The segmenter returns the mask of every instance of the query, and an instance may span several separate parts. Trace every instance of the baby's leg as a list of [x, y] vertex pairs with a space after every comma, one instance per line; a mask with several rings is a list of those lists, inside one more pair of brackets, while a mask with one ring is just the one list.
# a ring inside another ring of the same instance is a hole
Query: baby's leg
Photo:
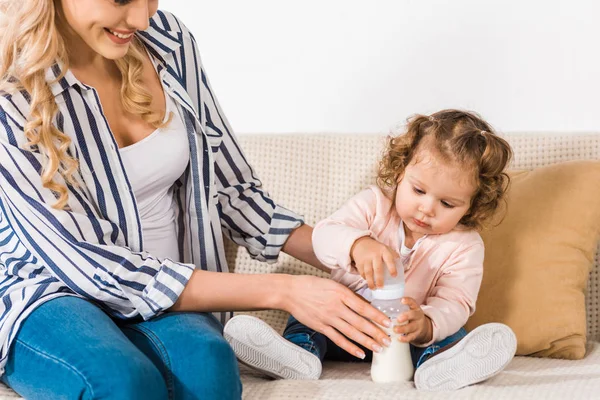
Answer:
[[366, 358], [361, 359], [349, 353], [331, 341], [330, 339], [325, 337], [326, 340], [327, 350], [325, 357], [325, 360], [333, 361], [350, 362], [371, 362], [372, 360], [373, 351], [355, 342], [353, 343], [356, 345], [364, 352]]
[[241, 315], [233, 318], [227, 323], [224, 329], [224, 337], [231, 345], [239, 361], [274, 378], [293, 379], [317, 379], [321, 376], [322, 367], [321, 360], [326, 352], [325, 341], [322, 335], [301, 324], [291, 317], [286, 328], [285, 335], [289, 335], [289, 340], [280, 335], [266, 323], [258, 318], [246, 315]]
[[322, 363], [328, 350], [328, 345], [329, 339], [324, 335], [302, 324], [292, 316], [290, 316], [285, 329], [283, 333], [283, 337], [290, 342], [308, 351], [318, 357]]
[[433, 391], [442, 390], [454, 390], [483, 381], [490, 378], [503, 370], [512, 359], [516, 351], [517, 342], [516, 337], [512, 330], [506, 325], [497, 323], [490, 323], [478, 327], [465, 336], [466, 332], [462, 329], [454, 335], [425, 349], [420, 355], [414, 378], [416, 389]]

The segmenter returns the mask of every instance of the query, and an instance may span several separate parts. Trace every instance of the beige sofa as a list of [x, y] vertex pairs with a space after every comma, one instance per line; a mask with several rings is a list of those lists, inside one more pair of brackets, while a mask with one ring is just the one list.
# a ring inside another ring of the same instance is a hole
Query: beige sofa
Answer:
[[[416, 399], [440, 398], [445, 399], [600, 399], [600, 308], [598, 294], [600, 287], [600, 262], [596, 255], [595, 264], [589, 280], [587, 298], [588, 344], [586, 358], [577, 361], [516, 357], [502, 373], [484, 383], [449, 393], [424, 393], [416, 391], [412, 384], [374, 384], [370, 379], [368, 363], [326, 363], [321, 379], [317, 381], [275, 381], [256, 374], [242, 366], [245, 399]], [[350, 196], [374, 181], [376, 162], [383, 145], [383, 135], [247, 135], [238, 137], [242, 146], [265, 186], [278, 202], [304, 215], [307, 223], [312, 224], [331, 213]], [[513, 167], [529, 169], [544, 165], [575, 159], [600, 159], [600, 135], [517, 134], [506, 136], [516, 152]], [[318, 270], [283, 255], [278, 263], [270, 265], [258, 263], [250, 259], [244, 249], [229, 245], [227, 251], [229, 262], [238, 273], [264, 273], [269, 272], [324, 275]], [[278, 311], [265, 311], [256, 313], [279, 331], [283, 330], [287, 315]], [[9, 389], [0, 386], [0, 399], [19, 397]], [[600, 182], [589, 182], [597, 186]]]
[[[594, 268], [590, 276], [587, 297], [588, 346], [586, 357], [582, 360], [573, 361], [524, 357], [516, 357], [502, 373], [484, 383], [454, 392], [433, 394], [418, 392], [412, 384], [376, 384], [370, 381], [369, 363], [326, 363], [320, 381], [272, 381], [242, 367], [245, 399], [427, 399], [431, 398], [454, 399], [600, 399], [600, 328], [599, 317], [600, 263], [597, 255]], [[312, 224], [331, 213], [353, 194], [374, 181], [377, 160], [382, 150], [384, 135], [246, 135], [239, 138], [248, 158], [270, 193], [278, 202], [304, 215], [307, 223]], [[515, 151], [514, 168], [525, 169], [576, 159], [600, 159], [600, 135], [514, 134], [506, 136]], [[228, 250], [228, 257], [236, 272], [249, 273], [279, 272], [284, 273], [321, 275], [319, 271], [283, 255], [277, 264], [269, 265], [251, 261], [244, 249], [231, 246]], [[255, 313], [281, 332], [287, 319], [285, 314], [276, 310]], [[589, 185], [600, 185], [599, 181]]]

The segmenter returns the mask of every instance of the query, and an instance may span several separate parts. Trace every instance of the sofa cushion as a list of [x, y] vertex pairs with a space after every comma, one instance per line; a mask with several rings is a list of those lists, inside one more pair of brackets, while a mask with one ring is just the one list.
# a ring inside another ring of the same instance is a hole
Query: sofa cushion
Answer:
[[486, 246], [483, 281], [474, 314], [467, 324], [469, 330], [484, 323], [494, 321], [506, 323], [515, 331], [518, 339], [517, 354], [573, 359], [580, 359], [585, 355], [586, 331], [585, 289], [600, 234], [600, 161], [576, 161], [545, 166], [529, 171], [513, 172], [508, 197], [508, 208], [503, 221], [497, 226], [481, 233]]

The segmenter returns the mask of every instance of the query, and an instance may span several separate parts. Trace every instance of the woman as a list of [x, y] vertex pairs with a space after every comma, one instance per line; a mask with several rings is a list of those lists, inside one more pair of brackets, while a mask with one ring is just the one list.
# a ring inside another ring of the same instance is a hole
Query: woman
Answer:
[[383, 343], [386, 335], [367, 319], [384, 323], [386, 317], [356, 297], [348, 289], [332, 281], [308, 276], [227, 274], [221, 233], [243, 246], [257, 259], [275, 262], [280, 250], [320, 268], [310, 242], [312, 229], [299, 216], [273, 202], [246, 161], [206, 79], [192, 34], [173, 15], [157, 11], [158, 0], [0, 0], [0, 296], [1, 379], [26, 398], [193, 398], [214, 399], [240, 398], [241, 386], [235, 357], [220, 333], [232, 310], [280, 309], [293, 313], [299, 321], [325, 334], [351, 354], [359, 348], [347, 338], [370, 348]]

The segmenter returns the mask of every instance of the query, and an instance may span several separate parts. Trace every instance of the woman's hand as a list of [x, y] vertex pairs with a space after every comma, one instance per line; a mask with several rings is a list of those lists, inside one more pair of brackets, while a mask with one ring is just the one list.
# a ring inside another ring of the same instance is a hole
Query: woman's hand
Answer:
[[297, 320], [311, 328], [325, 335], [341, 348], [361, 359], [365, 357], [364, 352], [349, 339], [377, 352], [382, 350], [382, 346], [389, 346], [390, 340], [386, 334], [371, 321], [376, 321], [379, 325], [389, 326], [389, 318], [344, 286], [331, 280], [312, 276], [291, 276], [290, 284], [287, 288], [283, 305], [284, 309], [294, 316]]
[[369, 288], [374, 289], [377, 287], [383, 287], [384, 283], [384, 269], [387, 268], [391, 276], [395, 277], [397, 275], [396, 262], [398, 255], [396, 252], [387, 246], [367, 236], [357, 239], [351, 249], [350, 254], [351, 258], [354, 262], [355, 266], [359, 273], [367, 282]]
[[177, 301], [169, 310], [174, 311], [186, 311], [205, 312], [239, 310], [244, 311], [270, 309], [280, 309], [288, 312], [305, 325], [328, 336], [333, 342], [348, 352], [362, 359], [365, 355], [358, 346], [351, 342], [348, 338], [369, 349], [380, 350], [382, 345], [390, 345], [389, 337], [371, 321], [389, 327], [390, 320], [382, 313], [344, 286], [331, 280], [312, 276], [298, 276], [283, 274], [251, 274], [225, 273], [195, 270]]
[[410, 310], [403, 313], [397, 318], [398, 324], [404, 324], [402, 325], [396, 325], [394, 329], [396, 333], [405, 335], [399, 337], [399, 341], [420, 344], [427, 343], [432, 340], [433, 330], [432, 323], [429, 317], [426, 316], [420, 307], [413, 298], [407, 297], [403, 297], [402, 303], [409, 306]]

